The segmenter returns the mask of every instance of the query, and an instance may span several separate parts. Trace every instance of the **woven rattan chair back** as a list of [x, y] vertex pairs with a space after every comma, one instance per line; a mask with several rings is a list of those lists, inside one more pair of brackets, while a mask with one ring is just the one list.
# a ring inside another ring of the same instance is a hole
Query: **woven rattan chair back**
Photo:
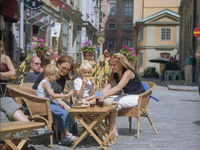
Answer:
[[[28, 119], [33, 120], [42, 120], [47, 123], [46, 124], [48, 128], [48, 130], [52, 130], [52, 114], [50, 108], [50, 100], [47, 98], [38, 97], [36, 93], [36, 90], [31, 89], [24, 86], [19, 85], [15, 85], [11, 84], [12, 85], [7, 85], [8, 90], [10, 95], [17, 103], [22, 104], [22, 100], [23, 100], [28, 108], [30, 115], [29, 117], [28, 115]], [[53, 146], [53, 138], [54, 137], [50, 136], [50, 142], [52, 148]]]

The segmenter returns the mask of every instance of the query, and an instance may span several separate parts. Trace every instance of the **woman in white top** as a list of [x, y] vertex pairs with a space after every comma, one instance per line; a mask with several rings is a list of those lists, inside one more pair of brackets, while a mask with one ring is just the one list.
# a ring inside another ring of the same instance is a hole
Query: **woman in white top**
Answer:
[[94, 78], [91, 77], [91, 76], [93, 72], [93, 68], [91, 64], [87, 61], [83, 61], [79, 69], [79, 73], [80, 77], [76, 78], [74, 81], [74, 87], [77, 98], [79, 99], [83, 97], [88, 97], [95, 94], [95, 82]]

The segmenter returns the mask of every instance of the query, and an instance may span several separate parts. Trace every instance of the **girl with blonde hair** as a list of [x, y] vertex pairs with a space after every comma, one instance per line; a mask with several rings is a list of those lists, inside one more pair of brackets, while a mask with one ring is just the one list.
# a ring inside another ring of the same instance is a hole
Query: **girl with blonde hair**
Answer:
[[[111, 62], [111, 67], [112, 71], [109, 77], [109, 80], [105, 87], [104, 87], [102, 91], [105, 98], [106, 97], [114, 95], [122, 91], [123, 89], [124, 94], [120, 94], [116, 96], [113, 100], [118, 102], [118, 110], [122, 108], [127, 108], [132, 107], [138, 105], [139, 95], [140, 94], [146, 91], [143, 87], [141, 82], [134, 69], [127, 60], [126, 57], [119, 53], [117, 53], [112, 55], [110, 62]], [[116, 123], [117, 111], [113, 111], [109, 116], [109, 120], [110, 122], [109, 126], [111, 133], [114, 133], [118, 138], [118, 132], [116, 127]], [[86, 100], [89, 100], [93, 97], [91, 97]], [[116, 84], [113, 88], [114, 83], [116, 83]]]
[[89, 62], [85, 60], [86, 61], [83, 61], [79, 69], [79, 77], [74, 80], [74, 87], [77, 98], [79, 99], [83, 97], [88, 97], [92, 95], [94, 95], [95, 91], [95, 82], [94, 78], [91, 77], [91, 76], [93, 72], [93, 68], [92, 66]]

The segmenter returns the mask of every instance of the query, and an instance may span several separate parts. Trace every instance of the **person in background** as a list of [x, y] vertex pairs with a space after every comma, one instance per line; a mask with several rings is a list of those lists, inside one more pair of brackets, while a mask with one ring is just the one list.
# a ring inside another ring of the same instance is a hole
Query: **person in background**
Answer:
[[41, 59], [41, 65], [40, 72], [43, 72], [44, 67], [49, 64], [55, 64], [55, 61], [52, 55], [48, 52], [42, 56]]
[[[123, 92], [127, 95], [121, 94], [117, 95], [117, 97], [113, 100], [118, 102], [118, 110], [122, 108], [129, 108], [138, 105], [139, 95], [140, 94], [144, 92], [145, 92], [145, 90], [141, 82], [134, 69], [130, 64], [124, 55], [123, 55], [119, 53], [115, 53], [117, 54], [113, 54], [110, 60], [112, 72], [110, 74], [108, 82], [104, 88], [102, 89], [103, 95], [105, 98], [109, 96], [111, 96], [117, 94], [123, 90]], [[116, 137], [118, 137], [118, 132], [116, 126], [116, 122], [117, 112], [115, 109], [109, 116], [109, 123], [110, 121], [109, 127], [111, 134], [115, 134]], [[91, 100], [94, 96], [90, 96], [87, 100]], [[116, 83], [115, 87], [113, 85]]]
[[192, 64], [193, 60], [192, 51], [190, 48], [187, 52], [186, 56], [185, 65], [185, 77], [186, 83], [185, 81], [185, 86], [189, 86], [187, 85], [191, 86], [192, 84], [192, 68], [193, 70]]
[[1, 87], [2, 93], [4, 93], [6, 89], [6, 82], [7, 84], [9, 80], [7, 79], [3, 79], [3, 77], [6, 77], [13, 76], [17, 73], [15, 73], [15, 69], [11, 60], [10, 57], [5, 54], [4, 44], [3, 41], [0, 41], [0, 52], [1, 56], [0, 63], [1, 61], [0, 66], [0, 77]]
[[80, 64], [79, 72], [79, 76], [81, 77], [76, 78], [74, 81], [74, 87], [77, 98], [78, 99], [82, 98], [83, 97], [88, 97], [95, 94], [95, 82], [94, 78], [91, 77], [91, 76], [93, 72], [93, 68], [91, 64], [87, 61], [83, 61], [81, 65]]
[[59, 55], [55, 54], [54, 52], [54, 48], [51, 46], [48, 47], [48, 52], [52, 55], [55, 61], [57, 61], [59, 59]]
[[30, 68], [31, 66], [30, 70], [26, 75], [25, 82], [28, 83], [34, 83], [38, 77], [40, 73], [41, 64], [41, 60], [38, 56], [35, 56], [31, 57], [31, 58], [29, 62], [30, 62]]
[[61, 139], [60, 144], [63, 145], [67, 145], [70, 143], [68, 142], [73, 142], [77, 140], [78, 138], [71, 133], [70, 132], [69, 128], [73, 126], [74, 122], [73, 118], [72, 117], [68, 112], [67, 110], [71, 108], [60, 98], [63, 98], [68, 97], [74, 93], [74, 90], [70, 90], [68, 94], [56, 94], [51, 87], [50, 81], [52, 83], [56, 81], [56, 80], [60, 74], [60, 72], [58, 68], [54, 65], [52, 64], [48, 64], [44, 69], [44, 78], [40, 83], [38, 86], [37, 91], [37, 95], [40, 97], [46, 97], [50, 99], [50, 105], [51, 111], [54, 117], [58, 120], [59, 124], [59, 127], [61, 131]]
[[[199, 62], [200, 58], [200, 46], [199, 46], [195, 54], [195, 56], [198, 62]], [[198, 64], [198, 73], [199, 87], [199, 97], [200, 95], [200, 64]], [[199, 99], [200, 101], [200, 98]]]

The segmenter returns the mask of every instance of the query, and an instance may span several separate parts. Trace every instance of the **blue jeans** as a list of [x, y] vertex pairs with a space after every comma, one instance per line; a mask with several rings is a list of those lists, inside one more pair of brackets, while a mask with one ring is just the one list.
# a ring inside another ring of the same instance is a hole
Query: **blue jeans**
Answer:
[[71, 128], [73, 126], [74, 122], [74, 117], [66, 110], [61, 107], [60, 106], [56, 101], [51, 101], [50, 107], [51, 109], [51, 111], [53, 115], [57, 120], [59, 125], [59, 129], [61, 133], [64, 133], [64, 130], [67, 128]]

